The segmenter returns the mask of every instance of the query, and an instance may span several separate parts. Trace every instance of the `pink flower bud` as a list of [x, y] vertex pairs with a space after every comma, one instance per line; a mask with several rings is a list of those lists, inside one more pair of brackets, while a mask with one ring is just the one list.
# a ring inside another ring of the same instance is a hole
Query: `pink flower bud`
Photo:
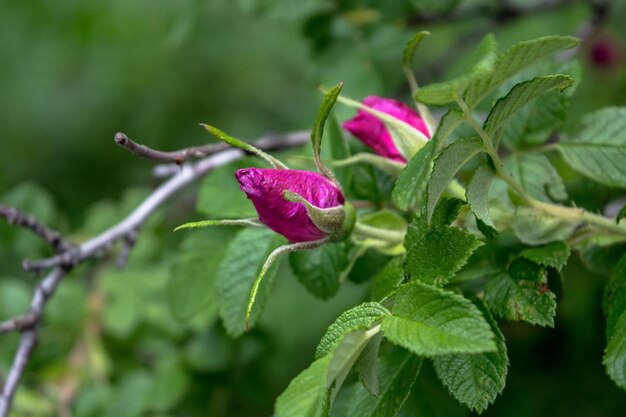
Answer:
[[[373, 115], [364, 110], [359, 110], [354, 118], [343, 123], [343, 127], [350, 132], [376, 153], [380, 155], [399, 162], [406, 162], [406, 158], [401, 154], [395, 145], [391, 136], [383, 122]], [[403, 103], [396, 100], [373, 96], [369, 96], [363, 100], [363, 104], [374, 109], [388, 114], [410, 125], [423, 133], [426, 137], [430, 138], [429, 132], [425, 123], [420, 117], [417, 112]]]
[[319, 229], [310, 217], [304, 204], [296, 202], [287, 201], [284, 196], [284, 191], [290, 191], [298, 194], [312, 205], [321, 208], [330, 208], [344, 205], [345, 200], [341, 191], [335, 184], [325, 177], [313, 172], [297, 170], [252, 168], [239, 169], [235, 174], [241, 189], [253, 203], [259, 216], [260, 221], [276, 232], [284, 236], [292, 243], [320, 240], [329, 234]]

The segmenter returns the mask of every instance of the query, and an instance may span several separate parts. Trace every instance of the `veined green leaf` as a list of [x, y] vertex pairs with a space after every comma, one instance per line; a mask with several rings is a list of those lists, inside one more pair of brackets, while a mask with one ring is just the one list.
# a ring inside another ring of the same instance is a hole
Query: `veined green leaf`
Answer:
[[404, 274], [403, 261], [402, 257], [393, 257], [373, 279], [372, 292], [371, 298], [375, 301], [379, 301], [387, 296], [401, 284], [404, 279]]
[[482, 244], [475, 236], [461, 229], [453, 227], [438, 227], [428, 230], [422, 237], [407, 253], [405, 265], [405, 271], [412, 279], [439, 286], [444, 285], [466, 262], [475, 249]]
[[521, 206], [516, 209], [515, 214], [512, 219], [512, 227], [517, 237], [523, 242], [530, 245], [541, 245], [556, 241], [567, 240], [574, 232], [578, 225], [577, 222], [546, 216], [542, 213], [526, 207]]
[[348, 310], [343, 313], [331, 324], [322, 338], [316, 350], [315, 358], [318, 359], [332, 351], [344, 336], [348, 333], [358, 329], [369, 329], [374, 323], [390, 313], [387, 309], [378, 303], [374, 302], [367, 302]]
[[379, 365], [379, 371], [381, 391], [377, 397], [373, 396], [361, 384], [356, 384], [348, 405], [348, 416], [353, 417], [395, 417], [409, 395], [412, 387], [419, 373], [422, 362], [421, 358], [401, 348], [396, 348], [381, 357]]
[[441, 153], [435, 160], [433, 169], [428, 187], [428, 192], [427, 215], [428, 223], [431, 220], [434, 210], [441, 195], [449, 183], [466, 162], [479, 153], [485, 151], [479, 138], [468, 138], [457, 141], [443, 149]]
[[370, 340], [380, 332], [379, 328], [373, 329], [358, 329], [343, 335], [341, 341], [335, 347], [332, 352], [318, 359], [309, 367], [292, 380], [288, 387], [278, 398], [275, 405], [276, 417], [318, 417], [327, 416], [335, 396], [341, 387], [345, 379], [358, 357]]
[[348, 261], [345, 246], [341, 243], [328, 243], [316, 249], [307, 251], [293, 252], [289, 254], [289, 263], [294, 273], [300, 282], [314, 295], [322, 299], [326, 299], [333, 296], [339, 288], [339, 277], [342, 271], [346, 266]]
[[311, 132], [311, 139], [313, 150], [314, 159], [318, 169], [323, 175], [329, 178], [334, 178], [334, 175], [323, 163], [320, 156], [321, 150], [321, 144], [324, 131], [324, 126], [329, 115], [343, 87], [343, 83], [340, 82], [332, 88], [326, 92], [323, 100], [315, 120], [313, 128]]
[[[240, 336], [245, 330], [246, 309], [252, 286], [269, 253], [278, 246], [283, 239], [270, 230], [262, 228], [252, 228], [241, 231], [231, 242], [218, 270], [216, 284], [219, 306], [219, 312], [227, 332], [232, 337]], [[256, 303], [255, 313], [260, 313], [267, 297], [267, 293], [277, 268], [272, 268], [268, 273]], [[253, 314], [250, 324], [252, 325], [258, 318], [258, 314]]]
[[484, 124], [484, 129], [491, 138], [505, 125], [509, 118], [518, 112], [524, 106], [538, 97], [552, 90], [558, 90], [562, 91], [570, 87], [574, 84], [574, 79], [565, 75], [552, 75], [548, 76], [538, 77], [515, 85], [504, 97], [500, 98], [492, 108]]
[[570, 249], [566, 242], [560, 241], [555, 241], [546, 245], [538, 247], [529, 248], [522, 251], [519, 255], [541, 265], [553, 267], [560, 271], [567, 262], [570, 255]]
[[478, 168], [474, 174], [468, 185], [466, 193], [466, 198], [470, 208], [476, 219], [480, 221], [495, 232], [495, 225], [489, 213], [488, 196], [491, 185], [495, 176], [493, 169], [487, 162], [483, 162]]
[[620, 210], [617, 216], [616, 217], [616, 223], [619, 224], [622, 219], [626, 217], [626, 205], [624, 205]]
[[454, 109], [450, 109], [442, 118], [434, 135], [425, 146], [420, 149], [409, 161], [400, 174], [394, 186], [392, 194], [392, 198], [395, 205], [402, 210], [406, 210], [415, 207], [424, 196], [428, 180], [431, 173], [434, 159], [437, 154], [438, 150], [442, 148], [449, 136], [462, 121], [462, 113]]
[[490, 325], [493, 332], [496, 336], [497, 351], [474, 354], [444, 355], [434, 357], [433, 361], [436, 373], [439, 378], [457, 400], [471, 409], [479, 413], [485, 410], [503, 390], [505, 386], [509, 362], [504, 337], [484, 302], [479, 301], [479, 306]]
[[560, 153], [568, 164], [578, 172], [600, 183], [613, 187], [626, 188], [626, 107], [614, 107], [600, 110], [587, 115], [582, 120], [582, 127], [575, 136], [563, 139], [559, 144]]
[[623, 256], [615, 267], [606, 289], [603, 302], [607, 318], [607, 324], [606, 333], [608, 341], [603, 360], [608, 374], [615, 383], [623, 389], [626, 389], [626, 256]]
[[460, 295], [447, 291], [417, 281], [413, 281], [399, 288], [395, 296], [395, 303], [392, 309], [392, 315], [384, 317], [382, 323], [383, 335], [390, 341], [419, 355], [428, 356], [457, 353], [477, 353], [496, 350], [494, 335], [482, 314], [470, 301]]
[[[225, 228], [215, 228], [204, 233], [197, 233], [189, 235], [183, 242], [173, 264], [170, 269], [168, 283], [168, 301], [174, 315], [181, 320], [189, 320], [200, 311], [207, 308], [217, 308], [217, 301], [215, 285], [219, 265], [225, 255], [228, 243], [235, 234]], [[207, 256], [208, 252], [212, 256]]]
[[441, 105], [456, 101], [457, 92], [463, 92], [472, 81], [479, 77], [483, 77], [491, 73], [497, 54], [495, 38], [492, 34], [488, 34], [481, 42], [478, 47], [476, 54], [478, 58], [476, 63], [468, 73], [446, 82], [431, 84], [418, 90], [415, 95], [416, 100], [426, 104]]
[[380, 387], [378, 375], [378, 358], [379, 350], [383, 337], [382, 332], [378, 332], [369, 342], [359, 357], [355, 365], [355, 369], [359, 380], [363, 385], [364, 388], [371, 394], [378, 397], [380, 393]]
[[516, 153], [505, 159], [504, 166], [527, 192], [533, 197], [541, 201], [548, 202], [566, 200], [568, 196], [563, 182], [559, 174], [546, 156], [541, 154], [533, 153]]
[[286, 390], [277, 398], [275, 406], [275, 413], [276, 417], [320, 417], [327, 416], [330, 409], [330, 393], [326, 387], [326, 383], [329, 365], [332, 360], [332, 355], [328, 355], [318, 359], [292, 380]]
[[575, 37], [553, 35], [519, 43], [508, 49], [498, 56], [493, 67], [493, 71], [490, 72], [481, 77], [475, 78], [469, 85], [464, 95], [464, 100], [470, 109], [474, 108], [477, 104], [490, 94], [496, 88], [509, 78], [533, 63], [541, 59], [551, 55], [561, 50], [571, 48], [577, 45], [581, 41]]
[[511, 321], [524, 321], [542, 326], [554, 327], [554, 317], [556, 310], [555, 296], [550, 289], [545, 275], [537, 277], [531, 280], [516, 280], [505, 271], [490, 278], [485, 287], [485, 301], [495, 315]]

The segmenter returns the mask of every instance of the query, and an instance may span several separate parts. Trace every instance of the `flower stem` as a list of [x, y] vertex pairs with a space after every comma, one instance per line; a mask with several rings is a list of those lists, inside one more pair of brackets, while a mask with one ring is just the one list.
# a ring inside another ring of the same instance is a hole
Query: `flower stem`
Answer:
[[371, 238], [388, 242], [392, 244], [396, 244], [404, 242], [405, 232], [396, 231], [385, 229], [380, 228], [367, 225], [357, 222], [355, 225], [353, 232], [363, 237], [367, 238]]

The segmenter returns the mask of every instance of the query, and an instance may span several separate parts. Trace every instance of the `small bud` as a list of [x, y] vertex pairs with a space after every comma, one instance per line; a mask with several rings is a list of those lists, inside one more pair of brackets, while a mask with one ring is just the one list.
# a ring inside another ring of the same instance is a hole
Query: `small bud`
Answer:
[[620, 66], [622, 59], [622, 49], [616, 39], [607, 35], [604, 35], [590, 40], [588, 53], [590, 61], [595, 67], [606, 70], [614, 69]]
[[[343, 127], [349, 131], [377, 154], [395, 161], [402, 162], [408, 161], [401, 153], [396, 146], [391, 135], [381, 120], [363, 109], [359, 110], [354, 118], [343, 123]], [[426, 137], [430, 138], [429, 131], [425, 123], [420, 117], [417, 112], [403, 103], [393, 99], [369, 96], [362, 103], [373, 109], [390, 115], [408, 124], [423, 133]]]
[[347, 218], [344, 207], [345, 199], [340, 189], [331, 181], [322, 175], [308, 171], [276, 169], [247, 168], [238, 170], [235, 174], [241, 189], [253, 203], [259, 216], [260, 221], [276, 232], [284, 236], [292, 243], [314, 241], [326, 238], [334, 240], [349, 234], [344, 231]]

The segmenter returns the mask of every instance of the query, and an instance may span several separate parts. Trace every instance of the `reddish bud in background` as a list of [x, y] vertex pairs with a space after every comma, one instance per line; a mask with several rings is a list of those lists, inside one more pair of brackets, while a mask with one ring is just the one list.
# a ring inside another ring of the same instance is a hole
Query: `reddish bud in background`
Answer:
[[615, 38], [608, 35], [603, 35], [593, 38], [589, 42], [588, 57], [592, 64], [597, 68], [610, 70], [620, 66], [622, 59], [623, 52], [620, 43]]
[[276, 169], [247, 168], [238, 170], [235, 174], [241, 189], [253, 203], [259, 216], [260, 221], [276, 232], [284, 236], [292, 243], [320, 240], [329, 234], [319, 229], [311, 219], [304, 204], [300, 203], [287, 201], [284, 196], [284, 191], [290, 191], [298, 194], [312, 205], [323, 209], [345, 205], [345, 199], [340, 189], [335, 184], [325, 177], [314, 172], [296, 170]]
[[[364, 110], [359, 110], [354, 118], [343, 123], [343, 127], [350, 132], [378, 155], [400, 162], [406, 162], [406, 158], [401, 154], [394, 143], [390, 133], [385, 126], [383, 122], [373, 115]], [[394, 117], [406, 123], [420, 131], [427, 137], [430, 138], [428, 127], [416, 111], [403, 103], [393, 99], [384, 98], [373, 96], [369, 96], [363, 100], [363, 104], [374, 109]]]

